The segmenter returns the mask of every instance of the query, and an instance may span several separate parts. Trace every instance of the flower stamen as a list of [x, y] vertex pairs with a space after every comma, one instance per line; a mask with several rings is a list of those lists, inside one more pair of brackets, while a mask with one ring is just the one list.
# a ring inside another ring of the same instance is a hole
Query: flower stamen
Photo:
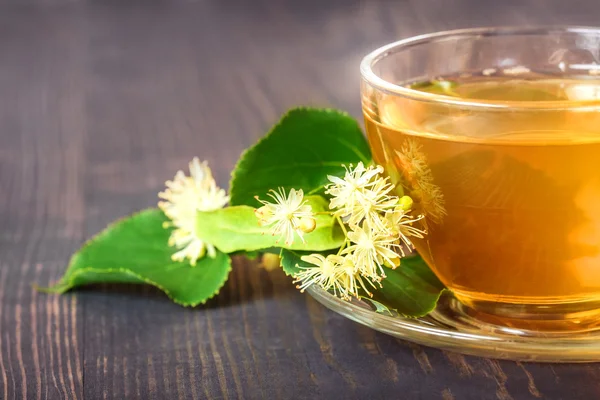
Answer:
[[278, 191], [272, 190], [267, 194], [275, 201], [271, 202], [257, 198], [257, 200], [264, 205], [255, 210], [255, 214], [261, 226], [272, 226], [272, 234], [281, 236], [284, 240], [286, 246], [290, 246], [294, 242], [295, 233], [305, 243], [303, 234], [311, 232], [316, 228], [316, 222], [311, 206], [306, 204], [302, 190], [291, 189], [287, 195], [283, 188], [279, 188]]

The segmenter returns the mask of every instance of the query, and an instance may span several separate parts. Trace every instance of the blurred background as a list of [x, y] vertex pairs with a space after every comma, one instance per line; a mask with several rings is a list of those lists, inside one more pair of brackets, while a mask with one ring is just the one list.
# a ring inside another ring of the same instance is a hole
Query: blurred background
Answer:
[[[522, 0], [495, 1], [477, 0], [303, 0], [105, 1], [5, 1], [0, 4], [0, 91], [4, 94], [0, 111], [1, 137], [3, 152], [23, 151], [22, 158], [33, 157], [56, 146], [66, 150], [83, 146], [94, 178], [112, 173], [111, 162], [124, 163], [123, 180], [139, 187], [141, 180], [158, 179], [148, 184], [152, 186], [166, 178], [155, 173], [147, 154], [159, 152], [167, 171], [200, 152], [217, 166], [219, 182], [225, 183], [230, 164], [242, 150], [264, 132], [284, 110], [295, 105], [334, 106], [360, 117], [358, 63], [365, 54], [383, 44], [413, 35], [449, 29], [491, 25], [572, 24], [596, 24], [600, 8], [596, 1]], [[40, 173], [55, 174], [54, 169], [43, 169]]]

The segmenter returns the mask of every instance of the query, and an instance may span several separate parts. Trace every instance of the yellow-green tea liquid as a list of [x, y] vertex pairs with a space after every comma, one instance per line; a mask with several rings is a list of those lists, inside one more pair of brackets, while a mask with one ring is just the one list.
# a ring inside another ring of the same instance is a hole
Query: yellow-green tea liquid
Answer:
[[[404, 193], [414, 197], [417, 212], [425, 213], [428, 235], [424, 240], [415, 241], [416, 248], [443, 282], [466, 304], [481, 308], [499, 303], [535, 305], [522, 311], [525, 316], [548, 308], [551, 318], [561, 318], [561, 313], [584, 319], [588, 311], [600, 306], [600, 81], [585, 79], [561, 79], [536, 76], [520, 77], [478, 75], [412, 85], [418, 90], [466, 99], [525, 102], [520, 109], [501, 109], [477, 106], [460, 108], [390, 96], [377, 99], [363, 98], [366, 126], [376, 162], [382, 165]], [[552, 110], [534, 108], [541, 101], [551, 101], [556, 105]], [[576, 102], [588, 104], [586, 109], [568, 108]], [[560, 311], [553, 316], [552, 308], [558, 305]]]

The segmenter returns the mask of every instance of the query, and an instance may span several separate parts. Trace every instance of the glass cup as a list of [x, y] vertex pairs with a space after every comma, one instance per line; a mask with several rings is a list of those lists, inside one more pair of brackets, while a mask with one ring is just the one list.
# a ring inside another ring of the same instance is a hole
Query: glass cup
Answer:
[[414, 240], [416, 249], [443, 283], [451, 290], [467, 312], [479, 319], [507, 326], [532, 327], [537, 330], [586, 330], [600, 326], [600, 190], [600, 29], [572, 27], [507, 28], [457, 30], [415, 37], [387, 45], [367, 55], [361, 63], [362, 85], [362, 104], [367, 132], [375, 161], [383, 166], [400, 194], [410, 195], [414, 201], [414, 212], [425, 215], [422, 226], [428, 233], [425, 238]]

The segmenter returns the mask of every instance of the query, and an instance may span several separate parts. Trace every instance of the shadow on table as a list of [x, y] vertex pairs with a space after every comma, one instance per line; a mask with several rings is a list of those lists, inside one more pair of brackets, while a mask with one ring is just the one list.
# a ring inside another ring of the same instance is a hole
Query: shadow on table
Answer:
[[[204, 304], [184, 308], [190, 310], [197, 310], [223, 308], [264, 300], [276, 301], [296, 295], [301, 295], [292, 282], [292, 278], [286, 276], [281, 269], [267, 271], [259, 266], [259, 262], [255, 260], [248, 260], [242, 257], [235, 257], [233, 261], [233, 267], [228, 280], [217, 295]], [[85, 299], [93, 299], [110, 298], [110, 302], [116, 301], [121, 303], [124, 298], [130, 299], [135, 302], [141, 301], [155, 303], [154, 305], [173, 304], [164, 292], [152, 285], [126, 284], [108, 284], [94, 284], [81, 287], [67, 293], [66, 295], [82, 294]]]

